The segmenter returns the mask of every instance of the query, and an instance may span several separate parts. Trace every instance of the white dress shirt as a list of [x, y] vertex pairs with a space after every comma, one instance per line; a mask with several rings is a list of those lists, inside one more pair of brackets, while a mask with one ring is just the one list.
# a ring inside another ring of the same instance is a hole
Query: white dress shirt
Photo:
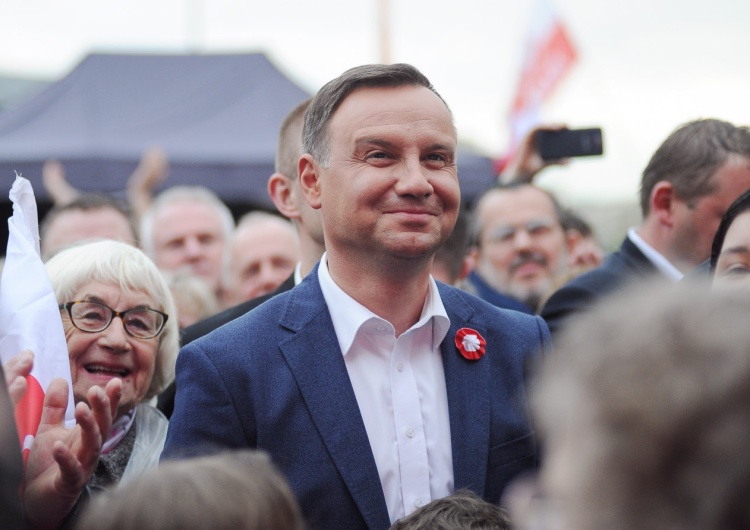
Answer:
[[662, 274], [675, 281], [680, 281], [685, 275], [678, 269], [665, 257], [655, 249], [648, 244], [637, 232], [635, 228], [630, 228], [628, 232], [628, 236], [633, 243], [654, 265]]
[[445, 380], [440, 345], [451, 325], [433, 278], [418, 322], [397, 338], [393, 326], [351, 298], [334, 282], [328, 270], [325, 253], [318, 269], [319, 282], [328, 307], [369, 440], [392, 523], [432, 500], [452, 494], [454, 488], [449, 416]]
[[295, 267], [294, 272], [294, 286], [299, 285], [303, 279], [302, 275], [301, 274], [301, 261], [298, 261]]

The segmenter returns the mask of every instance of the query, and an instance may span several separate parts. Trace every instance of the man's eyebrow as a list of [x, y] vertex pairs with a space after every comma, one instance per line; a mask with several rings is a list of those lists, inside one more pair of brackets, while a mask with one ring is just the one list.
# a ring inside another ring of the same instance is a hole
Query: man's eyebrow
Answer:
[[385, 148], [391, 148], [396, 147], [394, 143], [379, 137], [365, 137], [355, 140], [355, 145], [358, 147], [369, 146], [367, 145], [377, 146]]
[[456, 150], [455, 145], [450, 144], [438, 143], [434, 143], [426, 147], [426, 150], [431, 151], [444, 151], [455, 152]]
[[[378, 146], [384, 148], [393, 148], [397, 146], [397, 144], [386, 139], [378, 137], [364, 137], [355, 140], [355, 146], [360, 147], [369, 145]], [[424, 150], [431, 151], [442, 151], [455, 152], [456, 150], [455, 145], [436, 142], [427, 146]]]

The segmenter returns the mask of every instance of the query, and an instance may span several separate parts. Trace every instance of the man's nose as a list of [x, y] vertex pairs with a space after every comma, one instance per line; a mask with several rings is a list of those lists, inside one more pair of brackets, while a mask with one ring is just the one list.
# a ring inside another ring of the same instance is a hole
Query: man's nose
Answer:
[[263, 263], [261, 267], [259, 278], [260, 284], [265, 287], [271, 283], [275, 280], [275, 273], [274, 269], [272, 265], [268, 263]]
[[185, 241], [185, 251], [186, 255], [190, 257], [194, 257], [199, 256], [203, 254], [203, 246], [197, 237], [188, 237]]
[[407, 159], [398, 167], [398, 180], [395, 187], [396, 192], [400, 195], [405, 196], [412, 196], [418, 198], [430, 196], [434, 190], [429, 178], [428, 173], [419, 160]]
[[513, 239], [513, 246], [517, 249], [527, 249], [533, 245], [533, 239], [527, 230], [523, 228], [518, 228], [515, 232]]

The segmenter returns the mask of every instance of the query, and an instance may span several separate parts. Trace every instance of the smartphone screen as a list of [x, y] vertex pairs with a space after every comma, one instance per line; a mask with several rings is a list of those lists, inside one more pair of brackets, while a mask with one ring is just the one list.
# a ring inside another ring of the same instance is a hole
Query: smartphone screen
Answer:
[[535, 136], [537, 148], [543, 160], [554, 160], [572, 157], [603, 155], [602, 128], [586, 128], [584, 129], [565, 129], [554, 131], [538, 131]]

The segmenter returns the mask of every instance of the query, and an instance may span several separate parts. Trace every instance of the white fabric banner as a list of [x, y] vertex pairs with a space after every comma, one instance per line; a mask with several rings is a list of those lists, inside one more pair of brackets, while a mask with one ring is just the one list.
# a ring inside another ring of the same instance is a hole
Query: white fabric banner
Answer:
[[38, 427], [44, 393], [53, 378], [61, 377], [67, 380], [69, 388], [69, 400], [66, 415], [66, 424], [71, 427], [75, 424], [73, 396], [68, 352], [59, 309], [50, 281], [40, 256], [40, 243], [38, 229], [37, 208], [32, 187], [29, 180], [17, 175], [9, 195], [13, 205], [13, 216], [8, 220], [9, 236], [5, 262], [0, 280], [0, 357], [4, 363], [22, 351], [28, 349], [34, 353], [34, 367], [28, 380], [29, 388], [16, 412], [19, 433], [25, 449], [29, 447]]

